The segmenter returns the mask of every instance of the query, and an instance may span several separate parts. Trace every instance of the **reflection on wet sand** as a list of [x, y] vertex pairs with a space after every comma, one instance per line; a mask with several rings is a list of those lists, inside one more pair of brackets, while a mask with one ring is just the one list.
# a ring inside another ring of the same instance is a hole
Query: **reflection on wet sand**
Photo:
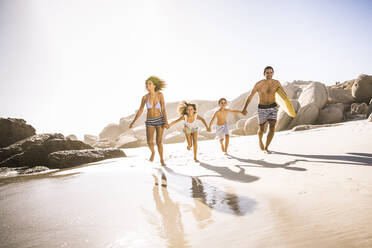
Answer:
[[[159, 183], [157, 177], [153, 174], [155, 181], [153, 189], [153, 196], [156, 206], [156, 208], [162, 219], [161, 236], [168, 241], [168, 247], [190, 247], [185, 239], [184, 229], [183, 227], [179, 204], [173, 201], [169, 196], [167, 188], [167, 179], [164, 173], [161, 173], [161, 186], [159, 191]], [[163, 199], [161, 201], [160, 191], [162, 195]]]
[[[240, 216], [244, 215], [249, 212], [252, 211], [257, 203], [253, 199], [243, 196], [239, 196], [236, 194], [222, 190], [217, 187], [213, 186], [201, 181], [199, 177], [195, 177], [181, 174], [174, 171], [168, 167], [164, 168], [164, 170], [169, 173], [168, 175], [175, 178], [176, 182], [180, 184], [186, 185], [189, 183], [189, 179], [191, 179], [191, 187], [189, 191], [185, 191], [185, 186], [181, 187], [180, 193], [185, 194], [192, 197], [192, 198], [197, 199], [212, 209], [218, 211], [232, 214]], [[246, 175], [250, 180], [257, 180], [254, 176]]]

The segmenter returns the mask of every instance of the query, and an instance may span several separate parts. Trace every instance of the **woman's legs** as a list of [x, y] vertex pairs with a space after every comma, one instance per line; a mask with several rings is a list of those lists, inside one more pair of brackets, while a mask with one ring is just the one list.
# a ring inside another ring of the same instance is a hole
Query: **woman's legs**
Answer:
[[162, 140], [163, 136], [164, 128], [163, 126], [159, 126], [157, 127], [156, 128], [156, 141], [158, 149], [159, 157], [160, 155], [160, 161], [163, 167], [164, 165], [165, 167], [165, 163], [163, 157], [163, 147]]
[[152, 162], [153, 162], [155, 154], [154, 145], [153, 136], [154, 138], [155, 127], [153, 126], [148, 126], [147, 124], [146, 129], [147, 143], [149, 148], [151, 151], [151, 155], [149, 160]]

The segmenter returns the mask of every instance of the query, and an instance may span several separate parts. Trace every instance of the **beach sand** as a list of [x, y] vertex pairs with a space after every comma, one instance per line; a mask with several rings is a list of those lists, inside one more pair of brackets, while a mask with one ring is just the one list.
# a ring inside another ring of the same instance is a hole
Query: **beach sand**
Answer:
[[372, 247], [372, 229], [369, 225], [372, 221], [372, 123], [363, 120], [343, 123], [336, 126], [296, 132], [288, 131], [276, 133], [271, 145], [272, 154], [263, 154], [258, 147], [257, 136], [231, 137], [228, 157], [223, 155], [217, 140], [199, 141], [199, 163], [194, 163], [192, 151], [187, 151], [185, 143], [164, 145], [167, 167], [161, 167], [157, 155], [153, 164], [146, 160], [150, 154], [146, 147], [124, 150], [128, 157], [100, 162], [63, 170], [36, 175], [0, 178], [0, 216], [1, 222], [0, 247], [199, 247]]

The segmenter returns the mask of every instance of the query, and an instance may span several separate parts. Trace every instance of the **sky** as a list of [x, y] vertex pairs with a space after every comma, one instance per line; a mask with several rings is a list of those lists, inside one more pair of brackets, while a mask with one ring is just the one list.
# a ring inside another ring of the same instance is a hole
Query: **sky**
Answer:
[[97, 135], [109, 123], [119, 123], [120, 118], [134, 113], [139, 108], [141, 97], [146, 94], [144, 81], [153, 74], [167, 81], [167, 88], [163, 91], [166, 102], [201, 99], [214, 100], [224, 97], [231, 100], [248, 91], [263, 77], [263, 68], [268, 65], [274, 66], [274, 77], [282, 83], [303, 80], [319, 81], [328, 85], [356, 78], [360, 74], [372, 74], [372, 1], [335, 1], [299, 0], [295, 1], [183, 0], [100, 0], [0, 0], [0, 117], [23, 118], [36, 129], [37, 133], [59, 132], [65, 135], [74, 134], [82, 139], [84, 134]]

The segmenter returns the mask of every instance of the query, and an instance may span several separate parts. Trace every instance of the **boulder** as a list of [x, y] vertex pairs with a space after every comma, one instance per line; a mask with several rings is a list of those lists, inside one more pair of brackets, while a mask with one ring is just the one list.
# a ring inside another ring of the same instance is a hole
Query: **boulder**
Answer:
[[214, 139], [216, 137], [216, 133], [214, 132], [208, 132], [207, 130], [203, 129], [199, 131], [199, 134], [207, 138], [208, 139]]
[[120, 121], [119, 125], [120, 133], [123, 133], [129, 130], [129, 126], [131, 122], [132, 121], [126, 118], [121, 118]]
[[372, 113], [371, 113], [368, 118], [367, 120], [370, 122], [372, 122]]
[[103, 160], [113, 158], [126, 157], [125, 153], [119, 149], [108, 148], [110, 149], [93, 149], [77, 150], [61, 151], [50, 153], [48, 156], [48, 168], [67, 168], [84, 164]]
[[370, 100], [367, 112], [367, 116], [371, 116], [370, 115], [372, 112], [372, 98], [371, 101]]
[[118, 148], [128, 148], [139, 147], [140, 145], [141, 140], [137, 138], [133, 130], [130, 130], [120, 135], [118, 139], [116, 140], [115, 145]]
[[259, 130], [258, 119], [258, 115], [256, 114], [248, 119], [245, 123], [244, 130], [245, 135], [250, 135], [257, 134], [258, 128]]
[[239, 129], [244, 129], [245, 124], [247, 120], [248, 119], [241, 119], [237, 121], [236, 124], [236, 128]]
[[0, 118], [0, 148], [9, 146], [10, 145], [25, 138], [35, 135], [35, 129], [30, 125], [26, 124], [26, 121], [22, 119], [8, 118]]
[[99, 138], [93, 135], [85, 134], [84, 137], [84, 143], [85, 143], [92, 146], [95, 144], [98, 139]]
[[354, 99], [351, 92], [351, 89], [343, 89], [327, 87], [328, 101], [329, 104], [340, 103], [345, 103], [345, 104], [354, 102]]
[[350, 80], [343, 82], [343, 83], [330, 86], [330, 88], [337, 89], [351, 90], [353, 85], [355, 81], [355, 79], [351, 80]]
[[80, 141], [76, 141], [64, 138], [63, 134], [38, 134], [22, 140], [15, 143], [5, 148], [0, 148], [0, 167], [23, 167], [21, 166], [31, 167], [37, 165], [42, 165], [47, 166], [48, 160], [48, 155], [53, 152], [65, 150], [73, 150], [92, 149], [92, 147]]
[[367, 114], [368, 112], [368, 105], [365, 103], [353, 103], [351, 106], [351, 114]]
[[103, 129], [99, 135], [99, 140], [115, 140], [122, 132], [120, 126], [116, 124], [109, 124]]
[[74, 140], [78, 140], [77, 136], [73, 134], [66, 136], [66, 139]]
[[318, 118], [319, 114], [319, 110], [318, 106], [314, 103], [315, 104], [309, 104], [304, 107], [301, 107], [297, 114], [290, 123], [288, 128], [291, 129], [294, 127], [299, 125], [314, 124]]
[[336, 104], [330, 104], [328, 105], [324, 108], [319, 111], [319, 114], [317, 122], [319, 124], [328, 124], [337, 123], [343, 121], [344, 117], [344, 104], [340, 103]]
[[237, 129], [233, 129], [231, 132], [232, 134], [237, 135], [245, 135], [245, 131], [244, 128], [235, 128]]
[[326, 104], [328, 100], [328, 97], [326, 87], [324, 84], [317, 82], [312, 82], [303, 90], [298, 100], [300, 104], [301, 108], [307, 106], [305, 105], [314, 104], [318, 109], [318, 110], [323, 108]]
[[164, 142], [166, 144], [177, 143], [181, 143], [185, 141], [186, 139], [185, 134], [179, 131], [175, 131], [175, 132], [169, 134], [165, 137]]
[[[288, 115], [283, 109], [279, 108], [277, 120], [276, 127], [276, 131], [280, 131], [287, 130], [289, 125], [289, 124], [293, 118]], [[300, 105], [298, 101], [294, 99], [291, 99], [292, 104], [296, 112], [298, 112]]]
[[369, 102], [372, 98], [372, 75], [369, 75], [361, 74], [355, 81], [352, 87], [352, 95], [356, 101], [356, 102], [360, 102], [369, 103]]

